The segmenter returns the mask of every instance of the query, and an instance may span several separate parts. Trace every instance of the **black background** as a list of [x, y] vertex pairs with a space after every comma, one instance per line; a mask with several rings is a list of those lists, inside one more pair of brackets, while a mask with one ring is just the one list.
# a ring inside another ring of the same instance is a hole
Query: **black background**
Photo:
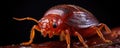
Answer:
[[[2, 9], [1, 8], [2, 12], [1, 10], [2, 13], [0, 17], [1, 20], [0, 21], [1, 22], [0, 25], [0, 45], [7, 45], [14, 44], [18, 44], [22, 42], [30, 40], [29, 39], [29, 37], [30, 31], [33, 25], [36, 24], [35, 22], [31, 21], [17, 21], [12, 18], [14, 17], [22, 18], [25, 17], [32, 17], [38, 20], [42, 17], [43, 17], [44, 13], [50, 8], [53, 6], [61, 4], [72, 4], [80, 6], [84, 8], [94, 14], [99, 21], [106, 24], [111, 28], [117, 27], [120, 26], [119, 12], [117, 8], [119, 7], [118, 4], [115, 4], [116, 2], [110, 0], [106, 1], [108, 0], [104, 1], [106, 0], [8, 0], [10, 1], [5, 1], [3, 2], [1, 7]], [[39, 32], [36, 32], [36, 36], [35, 37], [34, 42], [37, 43], [50, 40], [55, 40], [60, 38], [54, 38], [53, 36], [53, 39], [48, 39], [48, 37], [44, 38], [43, 37]]]

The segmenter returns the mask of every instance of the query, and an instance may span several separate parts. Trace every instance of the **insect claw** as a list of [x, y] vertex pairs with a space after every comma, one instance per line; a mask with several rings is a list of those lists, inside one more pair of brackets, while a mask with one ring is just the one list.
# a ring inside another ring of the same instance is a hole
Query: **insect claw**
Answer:
[[45, 38], [47, 35], [47, 34], [44, 28], [43, 30], [42, 28], [41, 33]]
[[46, 37], [48, 35], [46, 34], [48, 33], [44, 32], [42, 33], [43, 37]]
[[52, 35], [50, 36], [48, 37], [51, 38], [54, 36]]
[[49, 32], [49, 38], [52, 38], [53, 36], [53, 32]]

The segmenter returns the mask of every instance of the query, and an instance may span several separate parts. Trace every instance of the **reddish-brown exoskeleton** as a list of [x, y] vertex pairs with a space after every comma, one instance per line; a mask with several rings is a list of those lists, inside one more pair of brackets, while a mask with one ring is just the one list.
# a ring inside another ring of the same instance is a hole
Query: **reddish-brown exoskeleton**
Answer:
[[33, 26], [31, 30], [30, 38], [29, 42], [23, 42], [22, 45], [28, 45], [32, 43], [34, 38], [35, 33], [35, 29], [36, 30], [40, 31], [43, 36], [46, 37], [47, 33], [49, 36], [49, 38], [53, 37], [53, 35], [60, 35], [60, 40], [63, 41], [61, 40], [66, 40], [67, 46], [67, 48], [70, 48], [70, 36], [77, 36], [79, 40], [84, 46], [84, 47], [88, 47], [88, 46], [85, 42], [83, 38], [86, 37], [92, 36], [96, 34], [98, 34], [99, 37], [105, 42], [111, 42], [110, 40], [106, 40], [101, 32], [102, 29], [103, 31], [103, 27], [106, 31], [106, 32], [110, 33], [112, 31], [103, 23], [99, 23], [97, 19], [95, 18], [93, 14], [86, 10], [80, 7], [73, 5], [60, 5], [53, 7], [50, 9], [45, 13], [43, 18], [41, 18], [38, 22], [36, 19], [28, 17], [24, 18], [14, 18], [14, 19], [19, 21], [26, 20], [31, 20], [36, 22], [37, 23], [39, 24]]

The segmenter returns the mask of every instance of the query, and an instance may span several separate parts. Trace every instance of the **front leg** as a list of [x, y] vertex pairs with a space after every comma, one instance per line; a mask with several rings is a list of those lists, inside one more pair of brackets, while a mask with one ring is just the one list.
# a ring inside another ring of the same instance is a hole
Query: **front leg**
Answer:
[[31, 30], [30, 36], [30, 40], [28, 42], [24, 42], [20, 44], [22, 45], [30, 45], [33, 41], [35, 34], [36, 25], [34, 25]]
[[70, 34], [68, 30], [66, 30], [65, 33], [66, 34], [65, 37], [67, 44], [67, 48], [70, 48]]

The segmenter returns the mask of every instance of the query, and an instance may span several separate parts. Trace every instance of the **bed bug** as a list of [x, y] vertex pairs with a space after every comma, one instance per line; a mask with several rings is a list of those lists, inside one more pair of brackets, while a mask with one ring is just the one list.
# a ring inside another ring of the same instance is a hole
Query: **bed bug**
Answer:
[[59, 35], [60, 37], [60, 39], [61, 41], [66, 40], [67, 46], [67, 48], [70, 48], [70, 36], [74, 36], [78, 37], [79, 41], [83, 44], [84, 47], [88, 47], [88, 46], [84, 40], [83, 38], [84, 38], [98, 34], [97, 35], [105, 42], [113, 42], [110, 40], [105, 39], [103, 33], [102, 35], [102, 30], [104, 30], [108, 33], [112, 32], [111, 31], [107, 25], [103, 23], [101, 23], [96, 19], [94, 15], [85, 9], [81, 7], [75, 5], [71, 5], [67, 4], [69, 5], [65, 4], [67, 5], [58, 5], [51, 8], [44, 14], [43, 18], [42, 18], [38, 21], [35, 19], [30, 17], [22, 18], [14, 18], [14, 19], [19, 21], [26, 20], [31, 20], [36, 22], [37, 24], [38, 25], [34, 25], [31, 30], [30, 39], [28, 42], [24, 42], [20, 44], [24, 45], [28, 45], [32, 43], [35, 35], [35, 30], [40, 31], [43, 36], [46, 37], [48, 34], [49, 38], [53, 37], [53, 35]]

